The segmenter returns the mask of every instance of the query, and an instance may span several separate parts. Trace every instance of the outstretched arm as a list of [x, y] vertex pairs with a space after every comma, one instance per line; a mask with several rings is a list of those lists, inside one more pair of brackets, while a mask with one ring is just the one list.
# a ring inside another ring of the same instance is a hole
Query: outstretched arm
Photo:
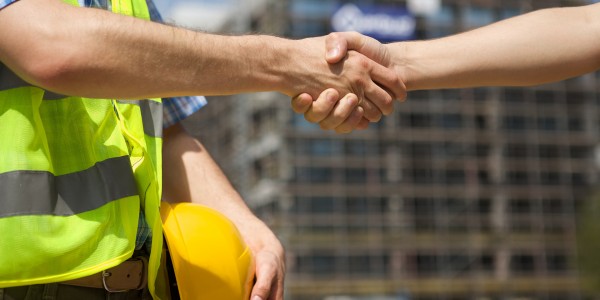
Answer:
[[[357, 51], [379, 63], [394, 70], [408, 90], [475, 87], [480, 86], [530, 86], [562, 80], [600, 69], [600, 43], [596, 42], [600, 34], [600, 4], [579, 7], [544, 9], [502, 21], [467, 32], [435, 40], [423, 41], [400, 42], [384, 45], [373, 39], [355, 32], [332, 33], [326, 38], [327, 50], [326, 60], [330, 63], [336, 63], [352, 50]], [[312, 103], [305, 100], [306, 94], [292, 99], [294, 110], [299, 113], [304, 113], [309, 121], [318, 122], [323, 128], [331, 124], [342, 124], [344, 132], [365, 128], [352, 122], [348, 115], [333, 115], [325, 113], [334, 110], [334, 104], [327, 101], [324, 92]]]
[[252, 213], [240, 196], [235, 190], [207, 151], [200, 142], [188, 134], [182, 126], [178, 124], [165, 129], [164, 135], [163, 180], [164, 185], [163, 194], [163, 200], [171, 202], [192, 202], [208, 206], [220, 212], [229, 218], [237, 227], [245, 241], [255, 255], [257, 280], [252, 292], [251, 300], [258, 295], [260, 299], [283, 300], [283, 284], [285, 272], [285, 259], [283, 247], [270, 229]]
[[391, 110], [392, 97], [374, 82], [384, 82], [391, 85], [398, 80], [395, 74], [359, 54], [347, 56], [338, 65], [328, 65], [323, 59], [325, 49], [323, 37], [295, 41], [267, 36], [222, 36], [191, 31], [119, 15], [97, 9], [74, 7], [59, 0], [22, 0], [0, 10], [0, 61], [26, 81], [57, 93], [98, 98], [122, 98], [126, 99], [191, 95], [216, 95], [273, 90], [292, 96], [305, 92], [315, 98], [326, 88], [334, 88], [342, 94], [351, 92], [372, 102], [372, 119]]
[[328, 50], [328, 61], [333, 63], [345, 54], [347, 50], [356, 50], [377, 61], [394, 69], [403, 80], [408, 90], [448, 88], [459, 88], [481, 86], [530, 86], [562, 80], [594, 71], [600, 68], [600, 43], [596, 42], [600, 34], [600, 4], [577, 7], [545, 9], [518, 16], [467, 32], [435, 40], [393, 43], [384, 46], [369, 38], [355, 33], [338, 33], [330, 35], [327, 40]]

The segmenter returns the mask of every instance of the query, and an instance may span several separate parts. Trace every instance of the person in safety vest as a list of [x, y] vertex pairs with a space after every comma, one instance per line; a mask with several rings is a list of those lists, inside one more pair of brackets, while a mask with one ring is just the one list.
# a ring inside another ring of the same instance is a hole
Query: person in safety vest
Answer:
[[[352, 128], [391, 112], [394, 98], [405, 98], [404, 86], [394, 72], [355, 52], [349, 53], [342, 63], [331, 65], [325, 62], [324, 37], [293, 41], [269, 36], [221, 36], [195, 32], [150, 21], [152, 5], [143, 0], [0, 0], [0, 233], [0, 299], [169, 299], [169, 288], [164, 275], [166, 271], [159, 208], [161, 199], [172, 202], [193, 202], [211, 207], [233, 223], [254, 256], [256, 280], [249, 295], [252, 300], [283, 299], [284, 251], [274, 234], [252, 214], [199, 142], [191, 137], [178, 125], [169, 122], [163, 136], [162, 98], [189, 95], [218, 95], [271, 90], [294, 96], [304, 92], [315, 98], [326, 88], [333, 88], [342, 98], [330, 93], [328, 101], [340, 101], [331, 114], [351, 117], [340, 126]], [[193, 97], [165, 99], [165, 106], [179, 106], [166, 113], [186, 116], [198, 109], [202, 100]]]
[[[567, 79], [600, 70], [600, 45], [595, 38], [600, 32], [600, 4], [590, 4], [576, 7], [551, 8], [539, 10], [511, 18], [463, 33], [433, 40], [398, 42], [383, 45], [374, 39], [355, 32], [331, 33], [326, 39], [328, 63], [337, 63], [347, 54], [347, 50], [359, 51], [370, 58], [396, 71], [407, 90], [441, 89], [446, 88], [466, 88], [488, 86], [533, 86]], [[313, 95], [302, 94], [292, 100], [292, 105], [296, 112], [305, 114], [307, 120], [320, 124], [322, 129], [333, 129], [349, 132], [362, 126], [347, 127], [346, 116], [333, 116], [329, 115], [335, 104], [325, 98], [330, 94], [336, 95], [336, 91], [326, 90], [313, 102]], [[338, 128], [338, 124], [344, 124], [343, 128]]]

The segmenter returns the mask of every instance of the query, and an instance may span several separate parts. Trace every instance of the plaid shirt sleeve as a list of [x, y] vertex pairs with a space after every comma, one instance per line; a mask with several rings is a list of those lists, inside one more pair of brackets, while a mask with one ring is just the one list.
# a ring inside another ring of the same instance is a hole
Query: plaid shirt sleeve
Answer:
[[175, 124], [190, 116], [191, 115], [207, 104], [205, 97], [199, 96], [190, 96], [188, 97], [164, 98], [163, 101], [163, 128], [166, 128]]

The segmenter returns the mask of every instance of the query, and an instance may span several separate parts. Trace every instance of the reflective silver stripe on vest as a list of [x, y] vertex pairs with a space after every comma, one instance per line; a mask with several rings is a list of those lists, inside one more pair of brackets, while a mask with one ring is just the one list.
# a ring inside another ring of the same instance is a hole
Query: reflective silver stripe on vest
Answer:
[[133, 173], [128, 155], [99, 162], [90, 168], [79, 172], [57, 176], [45, 171], [13, 171], [0, 174], [0, 217], [31, 215], [43, 215], [68, 216], [96, 209], [110, 202], [121, 198], [138, 194]]
[[144, 131], [148, 136], [155, 137], [162, 137], [163, 131], [163, 110], [162, 103], [150, 100], [118, 100], [117, 102], [124, 104], [134, 104], [140, 107], [143, 123]]

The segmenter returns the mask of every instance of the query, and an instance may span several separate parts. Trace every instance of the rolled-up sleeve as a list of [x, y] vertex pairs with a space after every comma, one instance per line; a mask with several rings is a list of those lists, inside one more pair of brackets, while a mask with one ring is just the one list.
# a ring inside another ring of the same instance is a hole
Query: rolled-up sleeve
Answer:
[[181, 121], [196, 112], [200, 109], [207, 104], [206, 98], [201, 96], [192, 96], [188, 97], [164, 98], [163, 101], [163, 127], [166, 128], [175, 124]]

